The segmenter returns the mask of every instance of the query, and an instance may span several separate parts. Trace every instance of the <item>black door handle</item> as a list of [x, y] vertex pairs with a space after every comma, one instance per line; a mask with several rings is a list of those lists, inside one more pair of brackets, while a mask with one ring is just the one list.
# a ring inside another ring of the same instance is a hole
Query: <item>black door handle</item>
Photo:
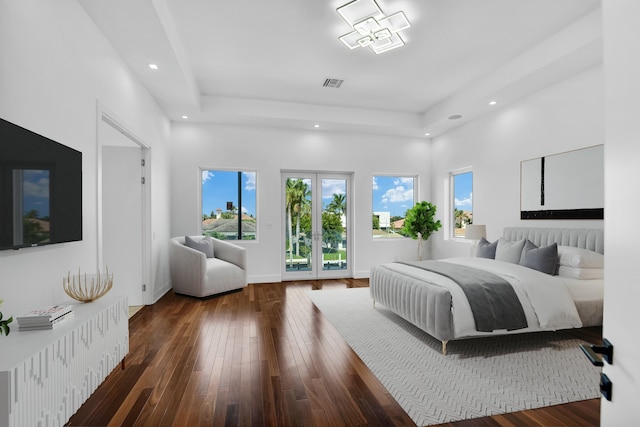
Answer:
[[603, 338], [603, 345], [601, 346], [589, 345], [591, 346], [584, 345], [580, 345], [581, 349], [594, 366], [604, 366], [602, 359], [596, 354], [601, 354], [606, 362], [611, 365], [613, 362], [613, 345], [605, 338]]

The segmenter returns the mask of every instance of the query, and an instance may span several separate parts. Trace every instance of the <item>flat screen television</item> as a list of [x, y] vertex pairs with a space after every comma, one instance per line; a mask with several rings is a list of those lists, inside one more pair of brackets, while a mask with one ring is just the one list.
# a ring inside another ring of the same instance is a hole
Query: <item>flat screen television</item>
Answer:
[[15, 249], [82, 240], [82, 153], [50, 139], [0, 118], [0, 250]]

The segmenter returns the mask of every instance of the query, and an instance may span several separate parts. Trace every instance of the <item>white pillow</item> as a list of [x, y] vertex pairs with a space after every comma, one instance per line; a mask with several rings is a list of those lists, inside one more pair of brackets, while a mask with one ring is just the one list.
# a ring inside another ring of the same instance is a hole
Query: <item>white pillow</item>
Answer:
[[591, 251], [585, 249], [566, 246], [558, 246], [559, 265], [564, 266], [578, 268], [596, 268], [600, 269], [604, 268], [604, 255], [597, 252]]
[[574, 267], [560, 266], [558, 269], [558, 275], [564, 277], [576, 279], [604, 279], [604, 268], [582, 268]]
[[525, 244], [526, 238], [516, 242], [508, 241], [503, 238], [500, 238], [496, 247], [495, 260], [519, 264], [523, 248]]

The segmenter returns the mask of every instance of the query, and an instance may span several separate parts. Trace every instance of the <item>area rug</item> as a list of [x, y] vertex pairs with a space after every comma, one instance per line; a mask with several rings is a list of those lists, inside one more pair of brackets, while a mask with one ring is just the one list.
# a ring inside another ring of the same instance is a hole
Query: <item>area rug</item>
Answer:
[[379, 304], [373, 308], [368, 288], [309, 291], [309, 297], [418, 426], [430, 425], [524, 410], [599, 397], [599, 369], [591, 365], [579, 348], [580, 340], [570, 338], [560, 333], [544, 332], [454, 341], [449, 343], [446, 356], [441, 354], [441, 343]]

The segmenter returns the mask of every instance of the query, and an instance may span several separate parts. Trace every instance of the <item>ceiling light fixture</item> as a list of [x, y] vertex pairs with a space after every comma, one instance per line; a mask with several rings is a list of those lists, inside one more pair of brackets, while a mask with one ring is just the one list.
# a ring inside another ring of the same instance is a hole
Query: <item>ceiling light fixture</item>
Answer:
[[181, 118], [184, 119], [188, 119], [188, 116], [186, 115], [182, 115]]
[[158, 70], [158, 65], [153, 63], [149, 63], [151, 64], [148, 64], [148, 67], [153, 70]]
[[354, 0], [336, 9], [338, 14], [355, 30], [338, 38], [350, 49], [361, 47], [369, 47], [374, 53], [379, 54], [405, 45], [399, 33], [411, 26], [404, 12], [400, 11], [388, 16], [383, 13], [375, 0]]
[[314, 127], [314, 128], [318, 128], [321, 126], [319, 124], [315, 124]]
[[492, 106], [497, 104], [497, 101], [490, 101], [489, 104], [490, 105]]

